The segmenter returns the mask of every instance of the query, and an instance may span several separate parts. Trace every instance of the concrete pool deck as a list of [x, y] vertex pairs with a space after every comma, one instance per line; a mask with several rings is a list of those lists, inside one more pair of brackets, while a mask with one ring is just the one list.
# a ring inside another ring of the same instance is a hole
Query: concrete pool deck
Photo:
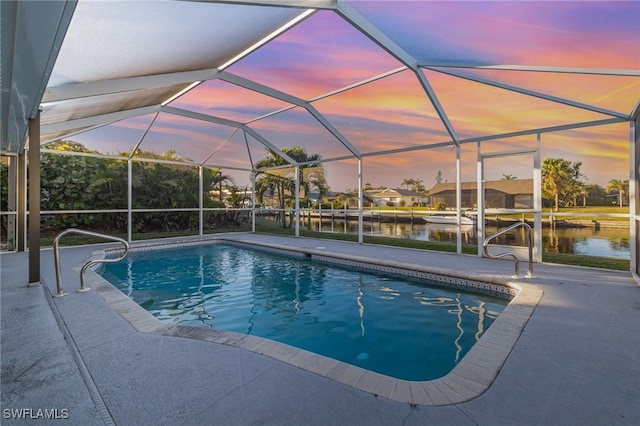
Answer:
[[[430, 424], [483, 425], [506, 424], [640, 424], [640, 289], [629, 273], [552, 265], [535, 265], [533, 282], [544, 294], [491, 385], [477, 397], [455, 404], [432, 406], [393, 401], [245, 349], [207, 341], [137, 331], [96, 291], [80, 294], [73, 291], [79, 287], [79, 277], [72, 267], [87, 260], [96, 246], [61, 249], [63, 285], [69, 296], [53, 300], [48, 293], [56, 293], [52, 250], [41, 251], [43, 287], [26, 288], [28, 256], [24, 253], [1, 254], [2, 424], [39, 423], [38, 414], [56, 415], [72, 424], [278, 424], [350, 424], [359, 425]], [[513, 274], [513, 262], [334, 241], [258, 234], [226, 234], [226, 238], [382, 259], [446, 270], [461, 270], [506, 280]], [[34, 419], [11, 419], [20, 413]], [[38, 409], [58, 410], [39, 413]]]

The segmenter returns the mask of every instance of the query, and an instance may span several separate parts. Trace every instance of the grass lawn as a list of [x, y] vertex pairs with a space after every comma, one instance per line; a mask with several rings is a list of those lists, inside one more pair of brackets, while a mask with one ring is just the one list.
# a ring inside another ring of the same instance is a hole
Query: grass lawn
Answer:
[[[628, 271], [630, 267], [629, 259], [624, 259], [577, 255], [543, 252], [543, 262]], [[452, 243], [433, 241], [428, 241], [364, 235], [363, 239], [365, 243], [454, 253], [456, 252], [456, 245]], [[358, 242], [358, 235], [348, 234], [310, 231], [301, 226], [300, 235], [306, 237]], [[293, 228], [283, 229], [274, 221], [257, 218], [256, 231], [265, 233], [283, 235], [294, 235]], [[142, 233], [133, 235], [133, 241], [197, 235], [196, 231], [186, 231], [182, 232]], [[69, 246], [89, 244], [104, 243], [102, 239], [91, 237], [71, 234], [64, 237], [61, 241], [60, 246]], [[251, 230], [247, 227], [242, 228], [207, 230], [204, 234], [210, 234], [230, 232], [246, 232]], [[52, 246], [55, 235], [42, 235], [41, 242], [42, 247]], [[463, 254], [477, 255], [477, 247], [473, 245], [462, 245]], [[126, 234], [113, 234], [117, 236], [126, 239]]]
[[[133, 241], [138, 241], [156, 239], [176, 237], [197, 236], [197, 231], [175, 231], [172, 232], [138, 233], [132, 235]], [[62, 238], [59, 243], [60, 247], [111, 242], [100, 238], [73, 234], [69, 234]], [[251, 230], [250, 226], [240, 228], [223, 228], [212, 230], [204, 230], [205, 235], [211, 234], [233, 232], [247, 232]], [[58, 232], [52, 235], [41, 235], [41, 247], [49, 247], [53, 246], [53, 242]], [[127, 239], [126, 233], [119, 233], [111, 234], [108, 235]]]
[[560, 208], [558, 212], [555, 212], [551, 210], [545, 210], [545, 213], [552, 214], [561, 214], [560, 218], [564, 219], [571, 218], [573, 213], [577, 215], [573, 217], [577, 220], [581, 220], [588, 221], [592, 220], [605, 221], [629, 221], [629, 217], [603, 217], [599, 215], [607, 215], [611, 214], [622, 215], [629, 215], [629, 210], [628, 206], [620, 207], [612, 207], [597, 206], [595, 207]]
[[[630, 268], [630, 261], [625, 259], [566, 254], [553, 253], [543, 252], [543, 262], [617, 270], [628, 271]], [[396, 238], [364, 235], [362, 240], [366, 243], [408, 248], [439, 251], [452, 253], [456, 253], [456, 245], [452, 243], [439, 242], [435, 241], [425, 241]], [[348, 234], [310, 231], [302, 227], [300, 229], [300, 235], [306, 237], [356, 242], [358, 241], [358, 236], [353, 234]], [[255, 229], [259, 232], [282, 235], [294, 235], [293, 229], [283, 229], [268, 223], [265, 223]], [[476, 245], [467, 245], [463, 244], [462, 249], [463, 254], [477, 255], [478, 251]]]
[[[607, 217], [601, 215], [629, 215], [629, 206], [618, 207], [616, 206], [589, 206], [583, 207], [560, 208], [557, 213], [550, 208], [543, 209], [543, 220], [549, 220], [550, 216], [555, 216], [556, 219], [562, 220], [585, 221], [610, 221], [629, 222], [629, 217]], [[421, 212], [437, 213], [437, 211], [424, 207], [377, 207], [372, 210], [383, 215], [388, 215], [409, 216], [413, 212], [419, 216]], [[522, 219], [523, 213], [505, 214], [487, 213], [487, 218], [493, 218], [498, 217], [506, 219]], [[533, 214], [527, 213], [523, 216], [529, 220], [533, 220]], [[364, 209], [365, 214], [370, 211], [369, 207]], [[454, 213], [450, 210], [449, 213]]]

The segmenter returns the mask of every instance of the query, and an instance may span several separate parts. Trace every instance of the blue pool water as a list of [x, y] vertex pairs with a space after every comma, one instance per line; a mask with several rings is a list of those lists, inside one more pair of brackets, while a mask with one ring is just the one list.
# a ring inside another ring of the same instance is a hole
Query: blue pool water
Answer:
[[423, 281], [409, 281], [405, 278], [344, 268], [306, 259], [224, 245], [201, 245], [132, 253], [122, 262], [105, 265], [100, 272], [102, 276], [162, 321], [173, 324], [220, 329], [259, 336], [297, 347], [396, 378], [416, 381], [433, 379], [446, 375], [462, 358], [504, 308], [509, 301], [491, 296], [435, 286]]

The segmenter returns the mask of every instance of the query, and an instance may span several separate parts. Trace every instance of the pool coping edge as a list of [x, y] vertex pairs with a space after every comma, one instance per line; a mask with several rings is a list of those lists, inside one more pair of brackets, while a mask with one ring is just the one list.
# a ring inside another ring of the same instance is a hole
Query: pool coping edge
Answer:
[[[458, 364], [444, 377], [427, 381], [412, 381], [397, 379], [281, 343], [255, 336], [221, 330], [164, 324], [90, 268], [85, 273], [86, 284], [102, 297], [110, 307], [131, 325], [138, 332], [193, 339], [245, 349], [277, 360], [377, 396], [411, 404], [435, 406], [457, 404], [476, 398], [489, 388], [499, 373], [542, 297], [542, 289], [531, 282], [516, 281], [497, 275], [484, 275], [480, 278], [453, 270], [351, 255], [286, 245], [220, 238], [197, 240], [196, 244], [212, 242], [235, 242], [292, 252], [301, 252], [378, 265], [382, 263], [391, 267], [449, 276], [501, 285], [519, 291], [516, 295]], [[92, 259], [104, 258], [110, 249], [94, 250]], [[163, 244], [158, 242], [137, 246], [137, 248], [177, 245], [184, 245], [180, 243]], [[78, 265], [73, 269], [80, 272]]]

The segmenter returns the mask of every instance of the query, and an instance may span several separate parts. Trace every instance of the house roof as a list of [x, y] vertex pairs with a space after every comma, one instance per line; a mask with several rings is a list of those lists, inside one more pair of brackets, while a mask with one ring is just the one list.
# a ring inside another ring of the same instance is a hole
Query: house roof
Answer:
[[423, 197], [426, 195], [412, 190], [397, 188], [393, 189], [399, 194], [402, 196], [419, 197]]
[[[523, 194], [533, 194], [533, 179], [517, 179], [513, 180], [485, 181], [485, 189], [490, 189], [514, 195]], [[441, 183], [436, 185], [429, 190], [429, 195], [431, 196], [447, 192], [456, 191], [456, 183]], [[461, 182], [461, 187], [462, 191], [473, 191], [477, 190], [477, 182]]]
[[398, 197], [396, 196], [411, 197], [424, 197], [425, 195], [414, 191], [400, 188], [386, 188], [380, 191], [379, 189], [366, 191], [367, 195], [372, 198], [385, 198], [391, 196]]

